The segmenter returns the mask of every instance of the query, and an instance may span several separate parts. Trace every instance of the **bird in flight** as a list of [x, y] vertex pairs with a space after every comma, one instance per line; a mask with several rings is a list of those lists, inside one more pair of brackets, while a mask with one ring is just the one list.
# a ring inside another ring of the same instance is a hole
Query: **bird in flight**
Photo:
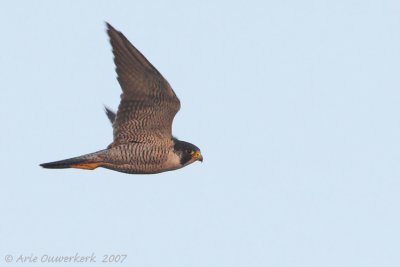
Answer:
[[180, 108], [180, 102], [175, 93], [167, 81], [160, 73], [130, 42], [125, 36], [110, 25], [106, 23], [115, 62], [118, 81], [122, 89], [121, 100], [116, 114], [110, 110], [106, 108], [106, 113], [113, 126], [113, 141], [106, 149], [72, 158], [58, 161], [40, 164], [42, 167], [51, 169], [74, 168], [91, 170], [100, 167], [131, 174], [151, 174], [174, 170], [184, 167], [196, 161], [203, 161], [200, 149], [191, 143], [179, 140], [172, 135], [172, 124], [174, 117]]

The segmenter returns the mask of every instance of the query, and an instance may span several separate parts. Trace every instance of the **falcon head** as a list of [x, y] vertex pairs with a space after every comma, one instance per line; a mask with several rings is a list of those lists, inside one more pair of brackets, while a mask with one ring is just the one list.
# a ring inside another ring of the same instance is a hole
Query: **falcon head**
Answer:
[[174, 153], [177, 154], [180, 160], [180, 165], [181, 163], [182, 167], [197, 161], [203, 162], [203, 157], [201, 154], [200, 149], [196, 146], [190, 143], [183, 141], [177, 140], [179, 139], [173, 138], [174, 144]]

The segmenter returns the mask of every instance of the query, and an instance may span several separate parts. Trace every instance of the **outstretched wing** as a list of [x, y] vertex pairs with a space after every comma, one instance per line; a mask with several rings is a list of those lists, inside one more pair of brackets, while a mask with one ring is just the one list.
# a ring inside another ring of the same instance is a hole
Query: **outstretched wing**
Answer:
[[108, 32], [113, 51], [115, 64], [119, 82], [122, 89], [121, 100], [113, 126], [114, 132], [114, 141], [112, 146], [125, 143], [134, 142], [156, 142], [162, 139], [172, 139], [172, 126], [173, 118], [180, 108], [180, 102], [169, 84], [157, 70], [129, 41], [123, 34], [115, 29], [107, 22]]

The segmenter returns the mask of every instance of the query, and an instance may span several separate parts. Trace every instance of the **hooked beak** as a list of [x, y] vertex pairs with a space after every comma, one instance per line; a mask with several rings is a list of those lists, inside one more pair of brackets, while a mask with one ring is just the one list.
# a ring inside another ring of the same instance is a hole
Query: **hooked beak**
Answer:
[[193, 155], [193, 159], [197, 160], [201, 162], [203, 162], [203, 156], [202, 156], [200, 151], [196, 151]]

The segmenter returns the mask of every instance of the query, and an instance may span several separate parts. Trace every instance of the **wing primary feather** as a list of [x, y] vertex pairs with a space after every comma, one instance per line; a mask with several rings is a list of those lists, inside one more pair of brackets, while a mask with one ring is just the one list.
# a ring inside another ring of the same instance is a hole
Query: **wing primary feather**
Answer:
[[114, 123], [116, 115], [113, 111], [106, 106], [104, 106], [105, 111], [107, 116], [111, 123], [112, 124]]
[[[162, 75], [158, 71], [145, 57], [140, 51], [133, 46], [130, 42], [120, 31], [116, 30], [113, 26], [106, 22], [108, 30], [107, 31], [109, 35], [115, 54], [120, 56], [116, 56], [115, 59], [117, 61], [122, 64], [122, 61], [131, 67], [139, 68], [138, 64], [131, 64], [138, 62], [143, 67], [154, 72], [159, 75]], [[127, 53], [131, 56], [137, 60], [132, 61], [126, 57]], [[118, 65], [116, 61], [117, 67]]]

